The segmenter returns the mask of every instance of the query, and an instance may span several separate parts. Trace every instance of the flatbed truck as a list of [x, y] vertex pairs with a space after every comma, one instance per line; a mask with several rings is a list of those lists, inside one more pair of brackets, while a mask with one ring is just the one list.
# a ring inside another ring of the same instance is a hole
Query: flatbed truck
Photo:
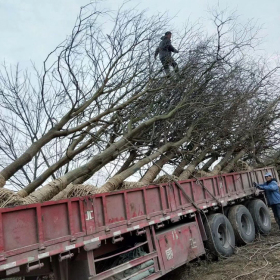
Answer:
[[253, 187], [253, 181], [263, 182], [265, 172], [271, 172], [278, 181], [277, 171], [271, 167], [201, 178], [158, 184], [153, 184], [143, 187], [98, 194], [88, 196], [0, 209], [0, 278], [24, 277], [28, 280], [40, 279], [41, 276], [53, 275], [56, 280], [80, 280], [125, 279], [136, 280], [143, 279], [150, 280], [157, 279], [174, 269], [206, 254], [216, 257], [228, 257], [233, 254], [235, 246], [253, 242], [256, 232], [268, 235], [271, 225], [269, 212], [265, 202], [265, 197]]

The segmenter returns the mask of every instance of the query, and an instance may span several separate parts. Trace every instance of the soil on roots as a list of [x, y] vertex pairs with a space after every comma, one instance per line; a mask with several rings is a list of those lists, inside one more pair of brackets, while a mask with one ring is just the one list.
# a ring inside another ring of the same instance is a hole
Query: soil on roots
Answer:
[[205, 260], [194, 261], [167, 274], [159, 279], [164, 280], [205, 280], [203, 279], [212, 280], [256, 280], [260, 279], [265, 280], [280, 280], [280, 231], [277, 226], [273, 217], [272, 218], [272, 232], [267, 236], [257, 236], [255, 242], [235, 249], [235, 254], [229, 258], [225, 259], [220, 259], [216, 262], [212, 262]]

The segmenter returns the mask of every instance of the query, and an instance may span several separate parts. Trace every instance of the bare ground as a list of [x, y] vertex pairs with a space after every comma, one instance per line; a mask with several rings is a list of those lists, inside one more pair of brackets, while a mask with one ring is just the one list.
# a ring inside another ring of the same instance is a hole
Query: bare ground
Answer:
[[205, 260], [199, 260], [186, 265], [175, 270], [162, 277], [161, 280], [206, 280], [260, 280], [258, 279], [267, 280], [280, 280], [280, 232], [277, 227], [273, 218], [272, 219], [272, 230], [269, 236], [258, 236], [254, 243], [241, 247], [236, 248], [235, 253], [233, 256], [227, 259], [221, 259], [216, 262], [212, 262]]

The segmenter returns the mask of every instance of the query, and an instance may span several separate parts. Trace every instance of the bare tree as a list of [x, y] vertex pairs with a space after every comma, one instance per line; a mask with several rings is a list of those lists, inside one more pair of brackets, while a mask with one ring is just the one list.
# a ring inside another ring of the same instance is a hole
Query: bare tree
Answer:
[[[142, 12], [127, 11], [122, 7], [116, 14], [98, 10], [97, 4], [90, 4], [82, 8], [70, 37], [50, 53], [44, 63], [42, 72], [36, 70], [36, 79], [17, 69], [14, 73], [5, 66], [0, 74], [0, 106], [4, 109], [0, 121], [2, 130], [0, 134], [1, 152], [5, 158], [0, 175], [0, 187], [8, 180], [22, 189], [18, 193], [18, 203], [40, 202], [64, 195], [73, 189], [73, 185], [84, 183], [101, 170], [108, 169], [108, 179], [100, 189], [94, 188], [93, 192], [111, 191], [119, 188], [126, 179], [136, 174], [141, 184], [151, 183], [167, 165], [171, 175], [170, 165], [174, 167], [174, 174], [181, 179], [188, 179], [201, 167], [204, 175], [208, 175], [231, 171], [239, 159], [251, 161], [261, 158], [269, 145], [277, 145], [275, 124], [279, 116], [278, 96], [274, 94], [278, 87], [277, 77], [278, 69], [268, 69], [266, 64], [244, 55], [257, 44], [256, 30], [249, 25], [238, 26], [235, 17], [225, 17], [224, 13], [213, 13], [216, 34], [208, 36], [193, 27], [184, 29], [177, 42], [180, 47], [180, 73], [169, 78], [163, 77], [153, 58], [153, 54], [159, 35], [168, 23], [168, 19], [162, 16], [148, 17]], [[208, 171], [216, 159], [220, 159], [213, 170]], [[109, 18], [112, 25], [105, 28], [103, 24]], [[37, 189], [50, 178], [54, 180]], [[63, 194], [55, 196], [64, 189]], [[23, 186], [20, 178], [24, 178]]]

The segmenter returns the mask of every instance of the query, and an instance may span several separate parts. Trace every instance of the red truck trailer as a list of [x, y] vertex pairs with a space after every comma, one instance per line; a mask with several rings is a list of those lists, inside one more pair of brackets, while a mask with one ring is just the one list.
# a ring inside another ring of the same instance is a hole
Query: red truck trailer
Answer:
[[278, 179], [277, 171], [271, 167], [245, 172], [239, 172], [169, 183], [94, 195], [15, 207], [0, 209], [0, 279], [22, 276], [30, 280], [35, 279], [39, 276], [53, 274], [56, 280], [90, 279], [94, 280], [111, 279], [150, 280], [159, 278], [173, 269], [201, 256], [207, 252], [214, 256], [231, 256], [236, 245], [254, 241], [256, 231], [264, 234], [268, 234], [271, 226], [269, 213], [262, 194], [257, 194], [251, 182], [264, 180], [264, 173], [269, 171]]

